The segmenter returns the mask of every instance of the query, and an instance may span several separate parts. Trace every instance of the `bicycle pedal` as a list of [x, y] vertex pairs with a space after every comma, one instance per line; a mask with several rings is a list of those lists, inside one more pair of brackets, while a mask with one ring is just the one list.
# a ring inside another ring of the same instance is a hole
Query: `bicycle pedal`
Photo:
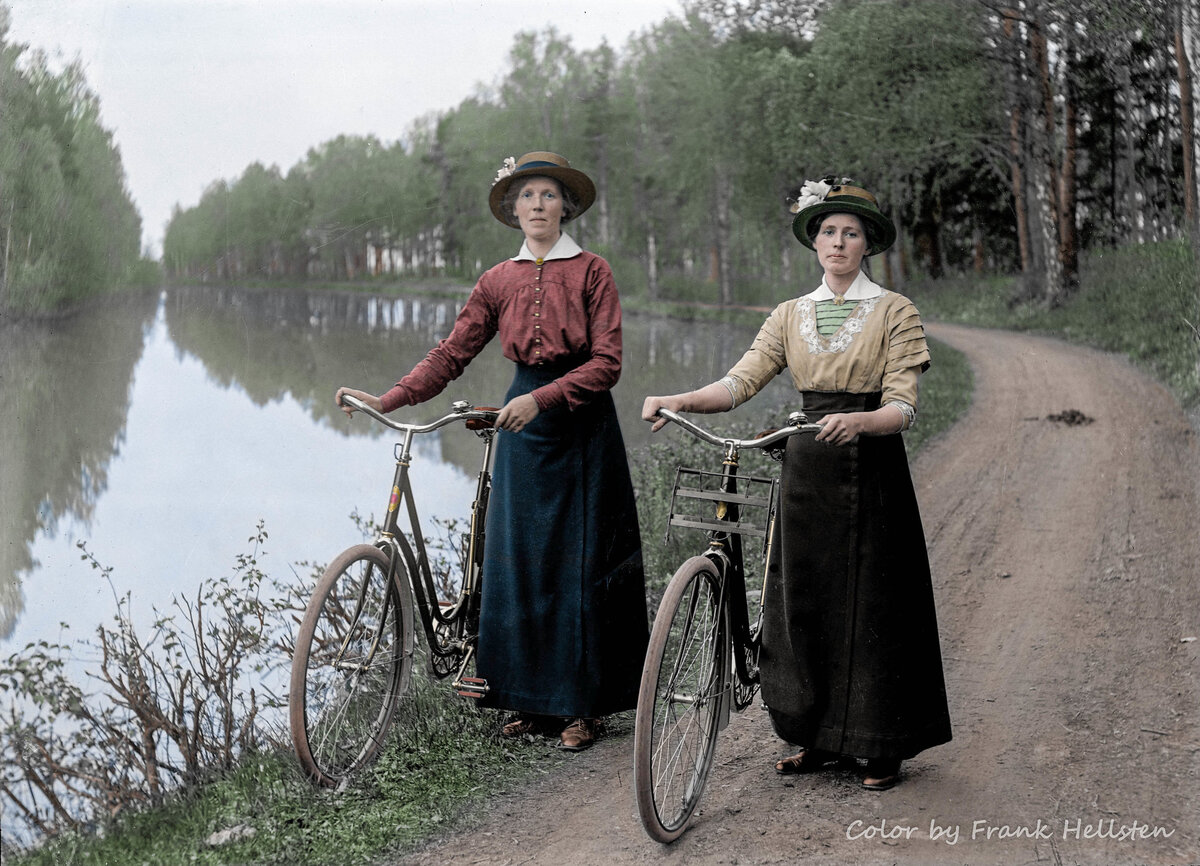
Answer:
[[454, 683], [457, 693], [459, 696], [477, 699], [484, 697], [487, 693], [489, 688], [485, 679], [477, 677], [463, 677]]

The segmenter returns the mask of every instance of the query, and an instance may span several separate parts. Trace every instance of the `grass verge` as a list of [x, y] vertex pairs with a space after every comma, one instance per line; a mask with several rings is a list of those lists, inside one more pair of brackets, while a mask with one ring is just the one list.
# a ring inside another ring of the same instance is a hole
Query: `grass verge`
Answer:
[[1121, 354], [1169, 388], [1186, 409], [1200, 406], [1200, 279], [1190, 246], [1183, 240], [1091, 251], [1083, 260], [1079, 290], [1062, 306], [1052, 310], [1036, 304], [1012, 304], [1014, 279], [970, 280], [955, 279], [914, 285], [910, 294], [926, 319], [1040, 333]]

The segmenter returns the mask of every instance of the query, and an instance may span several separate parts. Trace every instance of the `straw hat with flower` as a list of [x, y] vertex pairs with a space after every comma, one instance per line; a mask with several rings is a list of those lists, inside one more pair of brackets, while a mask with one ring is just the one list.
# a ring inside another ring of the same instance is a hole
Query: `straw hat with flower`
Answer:
[[508, 157], [497, 174], [489, 194], [489, 206], [494, 216], [504, 224], [513, 227], [518, 226], [511, 213], [505, 213], [504, 199], [513, 182], [525, 177], [542, 176], [553, 178], [563, 185], [578, 202], [578, 208], [572, 216], [577, 217], [589, 208], [595, 201], [596, 191], [594, 184], [588, 176], [577, 169], [572, 168], [564, 157], [552, 152], [529, 152], [517, 159]]
[[792, 224], [793, 232], [800, 242], [811, 249], [822, 218], [830, 213], [849, 213], [863, 220], [869, 239], [866, 256], [876, 255], [888, 249], [895, 242], [896, 230], [891, 220], [879, 210], [877, 200], [870, 192], [853, 184], [852, 179], [827, 176], [819, 181], [807, 181], [802, 185], [790, 207], [795, 216]]

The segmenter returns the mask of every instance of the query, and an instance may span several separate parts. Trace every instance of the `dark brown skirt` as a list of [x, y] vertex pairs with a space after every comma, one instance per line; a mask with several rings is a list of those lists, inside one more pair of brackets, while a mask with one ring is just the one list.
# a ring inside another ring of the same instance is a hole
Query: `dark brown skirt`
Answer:
[[[797, 745], [863, 758], [906, 758], [951, 739], [951, 733], [928, 556], [902, 435], [860, 437], [856, 443], [840, 447], [814, 441], [812, 434], [791, 437], [784, 459], [773, 559], [768, 571], [761, 664], [762, 692], [778, 736]], [[804, 409], [813, 422], [835, 412], [877, 409], [880, 395], [805, 392]]]

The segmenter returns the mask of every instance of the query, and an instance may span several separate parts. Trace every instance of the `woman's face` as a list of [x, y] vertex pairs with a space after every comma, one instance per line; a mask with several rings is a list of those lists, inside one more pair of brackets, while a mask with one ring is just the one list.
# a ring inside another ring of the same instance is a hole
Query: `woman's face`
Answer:
[[514, 212], [519, 222], [520, 227], [528, 240], [540, 241], [555, 240], [560, 233], [563, 214], [563, 199], [561, 187], [558, 181], [547, 177], [533, 177], [526, 180], [518, 194], [514, 206]]
[[834, 213], [825, 217], [814, 239], [814, 246], [817, 253], [819, 262], [827, 275], [848, 276], [856, 273], [859, 269], [866, 250], [867, 239], [861, 220], [855, 215]]

